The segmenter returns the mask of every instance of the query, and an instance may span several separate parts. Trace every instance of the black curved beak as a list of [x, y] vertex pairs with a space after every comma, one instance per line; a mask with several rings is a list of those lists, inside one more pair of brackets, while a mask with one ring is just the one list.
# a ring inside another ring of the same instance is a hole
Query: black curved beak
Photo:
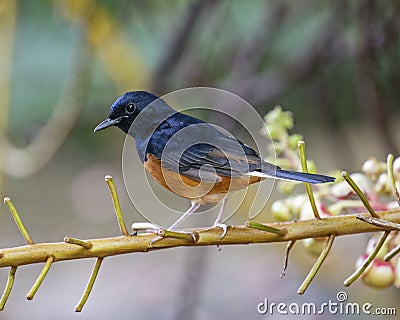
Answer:
[[109, 127], [117, 124], [121, 122], [122, 118], [118, 118], [114, 119], [107, 118], [98, 125], [96, 127], [94, 130], [94, 132], [96, 132], [105, 129]]

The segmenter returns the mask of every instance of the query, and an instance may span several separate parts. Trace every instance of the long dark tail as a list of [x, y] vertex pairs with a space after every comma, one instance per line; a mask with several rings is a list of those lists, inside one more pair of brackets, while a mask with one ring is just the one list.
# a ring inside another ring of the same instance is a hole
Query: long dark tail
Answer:
[[278, 170], [276, 171], [275, 172], [275, 177], [277, 178], [291, 180], [300, 181], [315, 184], [321, 183], [334, 182], [335, 178], [328, 176], [317, 174], [315, 174], [299, 172], [283, 170]]

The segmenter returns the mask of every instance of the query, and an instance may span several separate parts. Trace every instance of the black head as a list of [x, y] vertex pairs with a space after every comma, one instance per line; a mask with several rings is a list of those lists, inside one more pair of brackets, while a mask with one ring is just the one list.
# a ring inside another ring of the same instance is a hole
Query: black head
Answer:
[[[112, 104], [110, 113], [108, 118], [99, 124], [93, 131], [96, 132], [107, 128], [111, 126], [116, 126], [123, 130], [126, 133], [128, 133], [134, 121], [138, 116], [144, 109], [155, 101], [159, 102], [156, 107], [153, 111], [157, 109], [166, 109], [171, 110], [171, 108], [162, 100], [155, 95], [151, 93], [144, 91], [134, 91], [132, 92], [128, 92], [119, 97], [116, 101]], [[146, 117], [148, 121], [150, 117]]]

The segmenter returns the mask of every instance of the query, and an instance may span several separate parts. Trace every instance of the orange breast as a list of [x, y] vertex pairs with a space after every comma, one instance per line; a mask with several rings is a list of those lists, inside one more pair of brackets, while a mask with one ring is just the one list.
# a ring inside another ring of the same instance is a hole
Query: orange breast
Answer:
[[237, 178], [232, 178], [224, 176], [220, 176], [222, 180], [216, 183], [202, 182], [197, 181], [161, 167], [161, 160], [152, 155], [147, 154], [147, 160], [144, 164], [145, 168], [148, 172], [156, 181], [169, 190], [183, 197], [193, 200], [197, 200], [202, 203], [211, 202], [221, 202], [228, 192], [231, 192], [245, 188], [253, 183], [259, 182], [262, 179], [258, 177], [251, 177], [245, 176]]

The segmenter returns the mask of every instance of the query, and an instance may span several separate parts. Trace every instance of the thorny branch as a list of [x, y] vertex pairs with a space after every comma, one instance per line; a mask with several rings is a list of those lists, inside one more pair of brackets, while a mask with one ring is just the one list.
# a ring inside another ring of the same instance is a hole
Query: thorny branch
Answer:
[[[170, 238], [163, 239], [150, 246], [150, 241], [155, 238], [155, 233], [146, 233], [133, 236], [123, 236], [85, 240], [93, 245], [90, 249], [76, 245], [63, 242], [53, 243], [43, 243], [3, 249], [1, 251], [0, 268], [46, 262], [48, 256], [52, 253], [55, 262], [77, 259], [90, 258], [100, 258], [129, 253], [150, 251], [183, 246], [202, 246], [284, 242], [303, 239], [324, 237], [333, 234], [337, 236], [381, 231], [386, 229], [359, 220], [357, 214], [340, 216], [289, 222], [280, 222], [265, 224], [270, 227], [287, 231], [285, 235], [281, 236], [261, 230], [243, 226], [236, 226], [230, 227], [226, 236], [221, 239], [221, 230], [217, 228], [209, 230], [203, 229], [190, 229], [184, 230], [198, 234], [198, 241], [194, 242], [182, 239]], [[379, 212], [380, 216], [387, 221], [400, 224], [400, 210], [391, 211]], [[370, 216], [366, 212], [363, 216]]]

